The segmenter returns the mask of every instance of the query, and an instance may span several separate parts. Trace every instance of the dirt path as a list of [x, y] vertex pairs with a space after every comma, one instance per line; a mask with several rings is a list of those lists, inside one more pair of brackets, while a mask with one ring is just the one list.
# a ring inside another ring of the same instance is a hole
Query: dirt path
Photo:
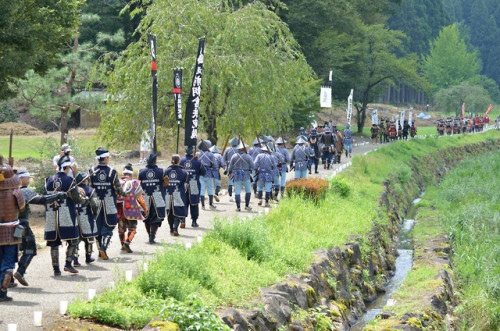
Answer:
[[[40, 249], [30, 265], [26, 278], [30, 285], [29, 287], [19, 286], [9, 290], [9, 295], [13, 297], [14, 301], [1, 304], [0, 317], [0, 329], [7, 329], [7, 324], [15, 323], [19, 331], [34, 330], [34, 311], [43, 311], [43, 329], [51, 329], [55, 323], [63, 319], [59, 314], [59, 302], [63, 300], [70, 301], [80, 298], [86, 298], [89, 289], [95, 289], [99, 293], [112, 286], [111, 282], [117, 282], [124, 279], [126, 270], [132, 270], [134, 278], [142, 268], [144, 261], [149, 258], [158, 250], [162, 249], [161, 245], [149, 245], [147, 235], [143, 225], [139, 224], [137, 234], [132, 244], [133, 253], [129, 254], [120, 250], [120, 245], [116, 230], [109, 248], [110, 261], [105, 261], [98, 259], [93, 263], [79, 268], [79, 274], [71, 274], [63, 271], [63, 275], [59, 277], [54, 277], [51, 265], [50, 251], [46, 248]], [[252, 196], [251, 205], [254, 211], [237, 213], [235, 203], [230, 201], [225, 189], [216, 210], [200, 210], [199, 228], [191, 228], [189, 219], [185, 229], [180, 229], [181, 237], [175, 238], [170, 236], [167, 222], [158, 230], [157, 241], [161, 243], [170, 244], [175, 242], [186, 243], [193, 243], [208, 230], [212, 228], [212, 221], [217, 217], [252, 217], [266, 210], [257, 205], [257, 200]], [[336, 164], [332, 170], [324, 170], [320, 164], [318, 176], [323, 177], [331, 175], [335, 171], [350, 163], [351, 159], [344, 156], [340, 165]], [[367, 144], [353, 147], [353, 155], [361, 155], [378, 147]], [[65, 250], [60, 248], [60, 265], [64, 263]], [[292, 179], [295, 173], [289, 172], [286, 179]], [[355, 144], [366, 140], [362, 138], [355, 138]], [[121, 170], [123, 166], [114, 163], [115, 168]], [[167, 162], [162, 161], [159, 166], [167, 167]], [[84, 255], [83, 244], [81, 244], [80, 254]], [[79, 262], [85, 261], [83, 256]]]

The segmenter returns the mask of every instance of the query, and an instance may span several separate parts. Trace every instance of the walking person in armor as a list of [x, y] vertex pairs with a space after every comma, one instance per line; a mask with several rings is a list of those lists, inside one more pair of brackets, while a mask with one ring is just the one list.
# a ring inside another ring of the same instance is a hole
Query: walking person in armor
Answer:
[[90, 187], [94, 188], [98, 198], [99, 202], [96, 214], [97, 236], [97, 244], [100, 256], [104, 261], [109, 259], [107, 252], [113, 233], [114, 229], [118, 223], [117, 208], [117, 196], [125, 197], [126, 195], [120, 184], [117, 172], [112, 168], [108, 166], [110, 155], [109, 151], [101, 147], [96, 150], [96, 157], [98, 164], [89, 170], [90, 178]]
[[[382, 144], [384, 140], [385, 132], [385, 126], [383, 118], [381, 118], [380, 127], [379, 125], [380, 130], [379, 137], [379, 143]], [[345, 136], [345, 129], [344, 131], [344, 138]], [[346, 150], [347, 152], [347, 148], [346, 146]], [[347, 129], [347, 124], [346, 127]]]
[[[261, 147], [261, 143], [264, 143], [260, 139], [256, 137], [252, 142], [253, 146], [248, 150], [248, 154], [252, 157], [252, 161], [255, 161], [257, 155], [261, 153], [262, 152]], [[254, 196], [257, 197], [257, 182], [258, 181], [254, 180], [252, 186], [253, 186]], [[253, 178], [255, 178], [257, 174], [255, 170], [253, 170], [252, 173]]]
[[166, 206], [168, 221], [170, 228], [171, 235], [178, 236], [178, 228], [183, 218], [187, 217], [187, 204], [188, 206], [187, 189], [188, 174], [180, 164], [180, 155], [174, 154], [171, 159], [172, 165], [168, 167], [165, 173], [166, 179], [168, 184], [166, 186]]
[[75, 180], [81, 197], [85, 197], [89, 199], [89, 204], [86, 205], [82, 204], [77, 204], [76, 206], [78, 223], [79, 223], [80, 235], [77, 245], [74, 261], [74, 266], [77, 267], [81, 266], [78, 260], [79, 245], [82, 240], [85, 245], [85, 261], [88, 265], [96, 260], [92, 258], [93, 244], [98, 233], [95, 217], [99, 203], [99, 200], [95, 191], [95, 189], [88, 186], [89, 180], [89, 174], [85, 172], [77, 173]]
[[300, 136], [296, 141], [296, 145], [292, 151], [290, 162], [290, 169], [295, 169], [295, 178], [307, 178], [307, 172], [308, 168], [307, 167], [308, 161], [311, 155], [310, 155], [309, 150], [305, 145], [306, 142], [304, 138]]
[[139, 173], [139, 179], [141, 183], [145, 205], [148, 211], [147, 217], [144, 220], [145, 227], [149, 237], [149, 243], [154, 245], [158, 228], [161, 227], [163, 221], [166, 216], [165, 188], [166, 184], [166, 180], [165, 171], [157, 166], [157, 155], [153, 153], [149, 153], [146, 159], [147, 164], [145, 168], [141, 169]]
[[[233, 155], [228, 166], [228, 170], [229, 178], [233, 178], [235, 185], [235, 200], [237, 208], [237, 211], [241, 211], [240, 205], [241, 203], [241, 190], [243, 186], [245, 189], [245, 210], [249, 211], [253, 210], [249, 205], [251, 197], [251, 178], [250, 174], [255, 167], [252, 157], [246, 153], [247, 144], [246, 146], [241, 140], [237, 148], [238, 152], [237, 154]], [[256, 180], [254, 177], [254, 181]]]
[[124, 198], [118, 197], [118, 233], [123, 250], [129, 253], [133, 252], [130, 247], [132, 241], [137, 231], [137, 225], [139, 220], [144, 220], [143, 213], [147, 216], [148, 210], [143, 195], [143, 189], [139, 180], [133, 178], [134, 176], [132, 164], [128, 163], [123, 170], [123, 176], [120, 178], [120, 182], [127, 196]]
[[214, 183], [215, 189], [214, 196], [215, 197], [217, 202], [219, 198], [218, 196], [221, 189], [221, 180], [220, 169], [224, 169], [226, 166], [224, 159], [220, 153], [222, 152], [217, 148], [216, 144], [212, 146], [210, 150], [214, 155], [215, 162], [214, 163], [214, 169], [213, 173], [214, 177]]
[[37, 251], [35, 236], [29, 224], [30, 204], [35, 204], [44, 205], [67, 198], [67, 194], [63, 192], [58, 192], [57, 194], [49, 195], [39, 195], [32, 189], [28, 187], [30, 179], [30, 175], [28, 171], [24, 169], [18, 169], [17, 175], [20, 180], [21, 186], [20, 190], [22, 193], [26, 206], [24, 210], [19, 212], [19, 224], [24, 227], [22, 235], [22, 242], [19, 248], [23, 253], [19, 261], [17, 270], [14, 274], [14, 278], [17, 279], [20, 284], [24, 286], [30, 286], [24, 277], [26, 272], [26, 271]]
[[63, 270], [72, 273], [78, 273], [72, 264], [75, 257], [80, 231], [77, 219], [76, 208], [76, 204], [89, 204], [88, 198], [82, 198], [76, 186], [74, 178], [68, 175], [71, 164], [69, 157], [63, 155], [58, 162], [58, 172], [53, 176], [46, 178], [43, 190], [43, 194], [55, 194], [59, 192], [65, 192], [68, 196], [60, 202], [55, 202], [46, 206], [45, 219], [45, 231], [44, 238], [47, 242], [47, 246], [51, 248], [51, 254], [54, 276], [60, 276], [61, 272], [59, 265], [59, 247], [64, 239], [67, 243], [66, 260]]
[[335, 151], [334, 141], [334, 137], [332, 133], [332, 131], [328, 126], [325, 130], [325, 132], [321, 138], [321, 141], [323, 145], [323, 157], [325, 158], [324, 165], [324, 169], [330, 169], [330, 168]]
[[272, 188], [274, 179], [273, 175], [273, 171], [276, 169], [278, 164], [276, 159], [272, 156], [269, 148], [266, 143], [262, 148], [262, 153], [257, 156], [254, 163], [255, 168], [258, 174], [258, 178], [254, 178], [257, 180], [258, 194], [258, 200], [259, 198], [258, 206], [262, 205], [263, 189], [265, 189], [265, 207], [270, 207], [269, 201], [271, 196]]
[[[189, 205], [189, 211], [191, 215], [192, 227], [199, 227], [197, 220], [199, 216], [200, 186], [200, 177], [204, 175], [206, 172], [205, 168], [202, 164], [197, 155], [193, 157], [194, 146], [187, 146], [185, 149], [186, 153], [185, 157], [181, 158], [180, 165], [186, 170], [188, 174], [187, 185], [187, 205]], [[183, 218], [180, 227], [185, 229], [185, 218]]]
[[[197, 146], [201, 150], [197, 154], [206, 171], [204, 175], [200, 176], [200, 197], [201, 201], [202, 209], [205, 209], [205, 191], [208, 191], [209, 203], [209, 209], [217, 209], [213, 203], [214, 197], [214, 172], [219, 170], [215, 168], [215, 158], [213, 153], [209, 150], [212, 144], [209, 140], [204, 140], [199, 142]], [[218, 197], [215, 198], [218, 200]]]
[[281, 137], [280, 137], [276, 140], [277, 148], [277, 152], [281, 154], [283, 157], [283, 161], [280, 160], [279, 163], [278, 167], [280, 171], [280, 189], [281, 197], [285, 196], [284, 195], [286, 183], [286, 175], [288, 172], [288, 164], [290, 161], [290, 155], [286, 147], [285, 146], [286, 141]]
[[271, 198], [276, 202], [278, 202], [278, 198], [280, 190], [280, 171], [282, 164], [286, 162], [285, 159], [284, 155], [280, 153], [273, 142], [269, 142], [268, 146], [271, 151], [271, 155], [276, 165], [272, 172], [273, 178], [273, 185], [274, 193], [273, 193]]
[[312, 163], [313, 165], [314, 163], [315, 170], [315, 174], [319, 174], [318, 170], [319, 160], [321, 157], [321, 152], [320, 148], [319, 141], [316, 129], [312, 129], [310, 137], [309, 135], [309, 145], [313, 152], [312, 156], [310, 159], [312, 162], [311, 167], [309, 170], [309, 174], [311, 174]]
[[26, 207], [25, 201], [22, 193], [19, 189], [21, 182], [9, 165], [3, 166], [0, 161], [0, 255], [0, 302], [12, 301], [12, 298], [7, 295], [8, 289], [12, 279], [16, 261], [18, 256], [18, 246], [22, 241], [22, 227], [19, 223], [18, 214], [24, 211]]
[[346, 124], [346, 127], [343, 132], [344, 138], [344, 145], [346, 157], [352, 157], [352, 152], [353, 136], [354, 132], [353, 131], [350, 127], [351, 127], [350, 124]]
[[[233, 137], [228, 143], [232, 146], [225, 150], [223, 154], [223, 158], [225, 165], [225, 169], [224, 174], [227, 175], [227, 165], [228, 165], [230, 161], [232, 156], [237, 153], [237, 147], [239, 143], [239, 141], [237, 137]], [[234, 200], [232, 196], [234, 180], [232, 179], [228, 179], [228, 193], [230, 198], [230, 202], [234, 202]]]
[[371, 139], [373, 144], [377, 144], [378, 139], [379, 129], [378, 125], [374, 123], [371, 128]]

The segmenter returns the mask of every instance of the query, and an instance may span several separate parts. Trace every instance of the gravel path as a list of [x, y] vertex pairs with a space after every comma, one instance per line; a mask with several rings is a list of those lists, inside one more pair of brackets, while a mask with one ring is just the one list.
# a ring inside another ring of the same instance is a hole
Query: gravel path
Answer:
[[[126, 271], [132, 271], [134, 278], [142, 268], [144, 261], [149, 258], [158, 250], [163, 249], [161, 244], [152, 245], [148, 244], [147, 234], [143, 225], [139, 224], [137, 234], [133, 241], [131, 247], [134, 252], [130, 254], [122, 251], [116, 230], [109, 248], [110, 260], [106, 261], [98, 259], [90, 265], [83, 264], [79, 269], [79, 274], [72, 274], [65, 272], [59, 277], [54, 277], [51, 265], [50, 250], [46, 248], [39, 250], [37, 255], [33, 260], [25, 277], [29, 283], [29, 287], [18, 286], [9, 290], [9, 296], [13, 297], [14, 301], [1, 304], [0, 317], [0, 330], [7, 330], [7, 324], [17, 324], [17, 330], [21, 331], [37, 329], [51, 329], [55, 322], [60, 321], [59, 308], [60, 301], [71, 301], [81, 298], [86, 298], [90, 289], [94, 289], [99, 293], [112, 286], [112, 282], [117, 282], [125, 279]], [[207, 231], [212, 228], [212, 220], [217, 217], [252, 217], [264, 212], [264, 208], [257, 205], [258, 200], [252, 196], [251, 205], [254, 211], [238, 213], [234, 202], [230, 202], [226, 190], [223, 190], [220, 202], [216, 203], [217, 210], [200, 210], [199, 228], [191, 228], [189, 218], [185, 229], [180, 229], [181, 236], [176, 238], [170, 236], [167, 222], [158, 230], [157, 242], [169, 244], [174, 242], [193, 243]], [[331, 175], [335, 171], [349, 164], [351, 160], [344, 156], [340, 165], [336, 164], [332, 170], [324, 170], [320, 164], [318, 176], [323, 177]], [[353, 155], [361, 155], [376, 148], [371, 143], [353, 147]], [[34, 311], [42, 311], [42, 327], [34, 327]], [[60, 265], [64, 265], [65, 249], [60, 247]], [[111, 165], [120, 171], [124, 166], [116, 163]], [[158, 166], [165, 167], [170, 163], [165, 161], [160, 161]], [[295, 173], [289, 172], [286, 179], [292, 179]], [[80, 256], [84, 255], [83, 243], [80, 247]], [[363, 138], [356, 138], [355, 143], [361, 143]], [[80, 263], [85, 260], [81, 256]]]

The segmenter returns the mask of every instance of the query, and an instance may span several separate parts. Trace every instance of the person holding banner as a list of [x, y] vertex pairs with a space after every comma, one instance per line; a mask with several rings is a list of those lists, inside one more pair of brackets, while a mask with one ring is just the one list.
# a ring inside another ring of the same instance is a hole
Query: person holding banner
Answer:
[[350, 127], [351, 127], [350, 124], [346, 124], [346, 127], [343, 132], [344, 138], [344, 145], [346, 157], [347, 159], [348, 155], [351, 159], [352, 157], [352, 152], [353, 136], [354, 132], [353, 131]]

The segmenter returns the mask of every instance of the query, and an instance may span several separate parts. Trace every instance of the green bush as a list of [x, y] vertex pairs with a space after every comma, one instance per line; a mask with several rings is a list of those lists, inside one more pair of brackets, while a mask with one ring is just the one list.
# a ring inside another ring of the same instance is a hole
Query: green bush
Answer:
[[412, 177], [412, 170], [409, 166], [405, 164], [401, 164], [397, 170], [397, 175], [400, 182], [403, 185], [410, 181]]
[[345, 178], [338, 176], [334, 176], [329, 180], [329, 184], [332, 190], [344, 198], [348, 196], [350, 196], [349, 195], [351, 191], [351, 187], [347, 182]]
[[11, 104], [5, 102], [0, 104], [0, 123], [9, 122], [16, 122], [19, 118], [19, 111], [14, 110], [11, 105]]

